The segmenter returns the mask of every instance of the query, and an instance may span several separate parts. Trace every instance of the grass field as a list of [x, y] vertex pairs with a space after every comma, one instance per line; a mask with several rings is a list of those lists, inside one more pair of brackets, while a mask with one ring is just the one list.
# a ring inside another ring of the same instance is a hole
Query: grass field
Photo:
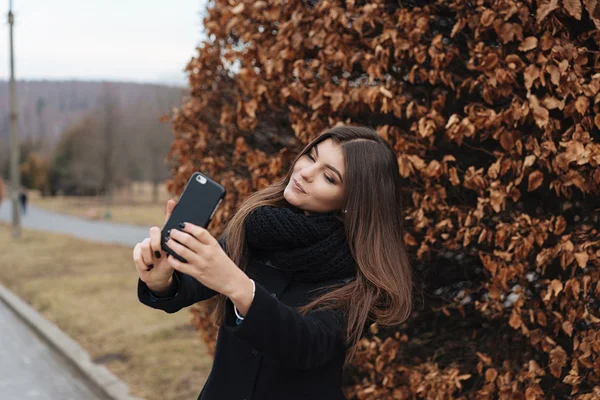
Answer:
[[132, 249], [121, 246], [98, 244], [58, 234], [24, 230], [22, 239], [15, 243], [11, 238], [9, 225], [0, 224], [0, 252], [2, 259], [0, 266], [0, 282], [18, 295], [84, 347], [95, 361], [100, 362], [129, 385], [132, 394], [150, 400], [196, 399], [212, 366], [212, 357], [205, 355], [205, 346], [190, 323], [191, 314], [185, 309], [175, 314], [169, 314], [143, 306], [137, 299], [137, 274], [132, 262]]
[[[152, 200], [152, 186], [147, 183], [135, 183], [125, 190], [115, 192], [110, 208], [106, 206], [106, 201], [104, 197], [69, 197], [65, 196], [47, 197], [41, 197], [37, 191], [28, 192], [30, 204], [53, 211], [90, 219], [105, 219], [115, 222], [120, 222], [144, 226], [162, 226], [164, 222], [165, 207], [167, 200], [171, 198], [164, 184], [159, 186], [158, 203], [154, 204]], [[106, 218], [108, 212], [111, 218]]]

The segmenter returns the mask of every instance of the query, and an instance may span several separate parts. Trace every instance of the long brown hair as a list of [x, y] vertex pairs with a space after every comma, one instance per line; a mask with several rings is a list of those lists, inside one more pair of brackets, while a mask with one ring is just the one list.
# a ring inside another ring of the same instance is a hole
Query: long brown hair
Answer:
[[[245, 219], [254, 209], [266, 205], [278, 207], [290, 207], [283, 194], [292, 174], [294, 164], [315, 145], [327, 139], [331, 139], [339, 144], [343, 154], [346, 173], [342, 208], [347, 212], [338, 214], [344, 225], [349, 247], [358, 266], [356, 279], [340, 287], [336, 287], [297, 310], [304, 315], [317, 308], [333, 308], [343, 311], [347, 317], [346, 343], [347, 347], [346, 364], [355, 356], [357, 342], [361, 337], [367, 322], [376, 322], [382, 326], [394, 326], [407, 319], [412, 309], [412, 293], [413, 283], [410, 265], [404, 243], [403, 216], [401, 200], [401, 181], [396, 155], [389, 143], [378, 135], [376, 131], [367, 127], [341, 126], [326, 130], [303, 148], [294, 161], [285, 178], [249, 196], [241, 205], [224, 230], [228, 255], [242, 270], [246, 269], [249, 255], [245, 240]], [[216, 325], [222, 324], [226, 297], [220, 294], [213, 316]]]

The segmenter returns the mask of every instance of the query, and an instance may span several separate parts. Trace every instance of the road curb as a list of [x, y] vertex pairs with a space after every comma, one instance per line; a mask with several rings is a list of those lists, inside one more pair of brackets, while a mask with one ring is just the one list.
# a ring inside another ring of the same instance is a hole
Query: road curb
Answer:
[[33, 329], [48, 343], [69, 361], [97, 387], [101, 392], [109, 398], [115, 400], [142, 400], [142, 399], [130, 396], [127, 384], [118, 378], [102, 365], [97, 364], [92, 361], [88, 353], [76, 342], [62, 331], [54, 324], [43, 317], [29, 305], [0, 283], [0, 300], [4, 302], [13, 312]]

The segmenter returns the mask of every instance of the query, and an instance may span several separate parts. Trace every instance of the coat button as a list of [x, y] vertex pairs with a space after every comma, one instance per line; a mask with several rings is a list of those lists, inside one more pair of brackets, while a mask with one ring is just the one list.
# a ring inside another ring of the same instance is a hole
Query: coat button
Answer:
[[259, 354], [259, 352], [255, 349], [253, 349], [252, 352], [253, 356], [258, 356]]
[[270, 293], [272, 297], [277, 298], [277, 294], [274, 292], [272, 292]]

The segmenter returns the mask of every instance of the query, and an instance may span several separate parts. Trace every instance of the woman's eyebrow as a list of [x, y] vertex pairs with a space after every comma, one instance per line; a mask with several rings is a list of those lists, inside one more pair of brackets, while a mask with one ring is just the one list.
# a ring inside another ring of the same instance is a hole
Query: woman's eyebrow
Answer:
[[[330, 169], [338, 175], [341, 182], [343, 183], [343, 179], [341, 173], [336, 168], [329, 164], [325, 164], [326, 167]], [[315, 145], [314, 147], [317, 157], [319, 156], [318, 147], [318, 145]]]

